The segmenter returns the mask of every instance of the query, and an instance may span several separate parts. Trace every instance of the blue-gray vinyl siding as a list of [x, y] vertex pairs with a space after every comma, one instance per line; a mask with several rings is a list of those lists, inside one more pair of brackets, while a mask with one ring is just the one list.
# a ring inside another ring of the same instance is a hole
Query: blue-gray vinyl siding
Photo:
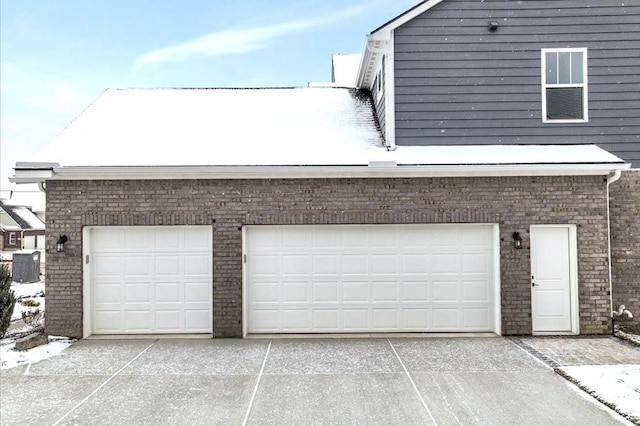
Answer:
[[[597, 144], [640, 168], [640, 0], [600, 0], [587, 2], [583, 0], [528, 0], [518, 1], [488, 0], [480, 1], [447, 0], [395, 30], [395, 84], [396, 144], [401, 145], [521, 144]], [[588, 107], [589, 121], [585, 123], [543, 123], [541, 96], [541, 48], [588, 48]], [[489, 32], [490, 21], [495, 21], [500, 25], [496, 33]]]

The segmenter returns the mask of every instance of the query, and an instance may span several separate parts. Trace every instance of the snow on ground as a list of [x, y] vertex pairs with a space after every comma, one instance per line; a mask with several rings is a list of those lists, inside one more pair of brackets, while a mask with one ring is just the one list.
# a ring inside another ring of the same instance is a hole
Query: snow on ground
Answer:
[[28, 364], [40, 361], [47, 358], [57, 355], [76, 341], [75, 339], [70, 339], [65, 337], [49, 336], [49, 343], [24, 351], [18, 351], [14, 350], [15, 342], [13, 339], [6, 339], [0, 340], [0, 369], [9, 369], [24, 364]]
[[[31, 312], [39, 309], [42, 313], [45, 309], [45, 299], [44, 294], [45, 284], [43, 280], [36, 283], [21, 283], [13, 282], [10, 289], [14, 292], [16, 299], [23, 299], [20, 301], [16, 301], [11, 320], [14, 321], [22, 318], [22, 312]], [[37, 306], [27, 306], [22, 304], [26, 301], [24, 300], [32, 300], [40, 305]]]
[[582, 366], [570, 366], [560, 368], [564, 373], [578, 382], [580, 387], [584, 389], [599, 400], [615, 407], [617, 411], [631, 417], [636, 421], [640, 421], [640, 365], [586, 365]]

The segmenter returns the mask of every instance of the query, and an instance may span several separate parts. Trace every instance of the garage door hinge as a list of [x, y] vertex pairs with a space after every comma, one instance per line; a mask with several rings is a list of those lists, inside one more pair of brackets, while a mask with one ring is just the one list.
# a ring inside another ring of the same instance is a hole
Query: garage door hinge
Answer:
[[85, 258], [85, 264], [89, 264], [89, 255], [86, 255]]
[[245, 254], [243, 254], [243, 262], [246, 263], [247, 263], [247, 255]]

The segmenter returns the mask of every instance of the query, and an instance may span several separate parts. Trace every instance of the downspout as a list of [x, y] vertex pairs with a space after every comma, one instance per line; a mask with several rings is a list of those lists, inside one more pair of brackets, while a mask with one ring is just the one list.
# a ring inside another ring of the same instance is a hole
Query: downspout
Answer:
[[45, 181], [40, 181], [42, 182], [38, 182], [38, 187], [41, 192], [46, 193], [46, 185]]
[[[612, 260], [611, 237], [610, 209], [610, 184], [615, 182], [620, 179], [621, 175], [621, 169], [616, 169], [611, 176], [607, 177], [606, 194], [607, 221], [608, 241], [608, 269], [609, 287], [610, 311], [613, 312], [613, 297], [612, 274]], [[614, 327], [613, 313], [612, 316], [612, 334], [615, 332]]]

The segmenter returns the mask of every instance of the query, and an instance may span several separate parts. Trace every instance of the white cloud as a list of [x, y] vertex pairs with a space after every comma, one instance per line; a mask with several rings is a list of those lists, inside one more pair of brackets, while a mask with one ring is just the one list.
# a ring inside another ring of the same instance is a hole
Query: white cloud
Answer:
[[171, 62], [178, 62], [197, 57], [211, 57], [245, 53], [265, 48], [271, 40], [287, 35], [327, 25], [348, 19], [361, 14], [367, 10], [364, 5], [349, 8], [314, 18], [296, 20], [275, 25], [247, 28], [239, 28], [210, 33], [204, 36], [182, 43], [148, 52], [139, 57], [134, 64], [134, 69], [139, 69], [149, 64]]

